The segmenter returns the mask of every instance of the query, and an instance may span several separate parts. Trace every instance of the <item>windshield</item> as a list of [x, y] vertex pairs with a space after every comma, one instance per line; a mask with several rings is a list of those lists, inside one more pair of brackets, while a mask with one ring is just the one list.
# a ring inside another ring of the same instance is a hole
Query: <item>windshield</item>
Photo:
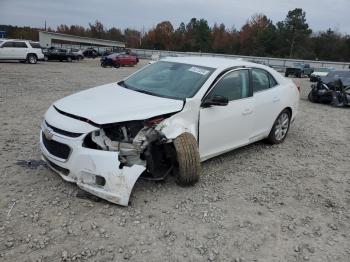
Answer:
[[158, 96], [183, 100], [190, 97], [193, 97], [200, 88], [209, 77], [215, 69], [211, 68], [179, 63], [171, 62], [159, 61], [148, 66], [144, 69], [133, 75], [121, 84], [125, 87], [136, 91]]

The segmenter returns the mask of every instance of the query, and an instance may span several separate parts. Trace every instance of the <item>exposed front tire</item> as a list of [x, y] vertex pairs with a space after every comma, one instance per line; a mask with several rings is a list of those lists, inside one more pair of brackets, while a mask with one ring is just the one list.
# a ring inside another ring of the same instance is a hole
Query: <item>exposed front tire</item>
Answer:
[[115, 63], [114, 66], [115, 68], [119, 68], [120, 66], [120, 64], [119, 63]]
[[278, 144], [282, 143], [285, 139], [288, 133], [290, 125], [290, 120], [291, 116], [290, 112], [286, 109], [280, 113], [280, 114], [275, 121], [273, 126], [267, 139], [268, 142], [272, 144]]
[[195, 184], [199, 179], [200, 174], [201, 170], [200, 163], [200, 159], [197, 142], [195, 138], [192, 134], [188, 133], [183, 133], [174, 140], [174, 145], [176, 153], [176, 158], [177, 162], [174, 171], [177, 184], [184, 186], [190, 186]]
[[27, 58], [27, 62], [30, 64], [36, 64], [37, 63], [37, 59], [36, 55], [32, 54], [28, 54]]

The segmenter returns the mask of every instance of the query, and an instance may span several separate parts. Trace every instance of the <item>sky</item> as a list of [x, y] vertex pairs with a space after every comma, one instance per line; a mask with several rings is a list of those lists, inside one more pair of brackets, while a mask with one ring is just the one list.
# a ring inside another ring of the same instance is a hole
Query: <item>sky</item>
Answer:
[[114, 26], [122, 29], [131, 28], [141, 31], [150, 29], [162, 21], [170, 21], [176, 29], [181, 22], [188, 23], [192, 17], [206, 19], [211, 27], [216, 23], [224, 23], [226, 27], [240, 29], [245, 22], [254, 14], [263, 13], [275, 23], [284, 19], [289, 11], [295, 8], [302, 8], [306, 13], [307, 22], [314, 31], [325, 30], [331, 28], [343, 33], [350, 34], [350, 0], [216, 0], [212, 1], [196, 0], [154, 0], [150, 1], [144, 0], [0, 0], [0, 24], [39, 27], [43, 27], [46, 19], [47, 25], [54, 29], [60, 24], [88, 26], [89, 22], [100, 21], [108, 28]]

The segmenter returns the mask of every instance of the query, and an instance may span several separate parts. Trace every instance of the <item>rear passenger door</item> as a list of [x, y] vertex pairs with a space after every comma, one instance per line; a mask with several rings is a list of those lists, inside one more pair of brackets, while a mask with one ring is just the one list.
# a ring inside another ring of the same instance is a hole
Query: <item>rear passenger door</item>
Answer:
[[26, 43], [25, 42], [17, 41], [12, 43], [14, 44], [14, 58], [17, 59], [26, 59], [27, 53], [28, 48]]
[[267, 136], [269, 133], [275, 120], [280, 112], [281, 102], [281, 95], [279, 86], [277, 82], [271, 74], [265, 70], [261, 69], [253, 68], [251, 71], [253, 90], [253, 95], [255, 103], [255, 113], [254, 118], [253, 133], [251, 139], [250, 137], [251, 142], [259, 140]]

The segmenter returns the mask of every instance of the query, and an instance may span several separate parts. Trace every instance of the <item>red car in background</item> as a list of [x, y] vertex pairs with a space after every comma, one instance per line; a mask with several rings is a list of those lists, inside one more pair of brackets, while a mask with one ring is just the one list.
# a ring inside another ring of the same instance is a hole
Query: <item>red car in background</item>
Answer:
[[130, 55], [125, 53], [116, 53], [106, 56], [102, 57], [101, 60], [101, 66], [104, 67], [110, 66], [113, 67], [118, 68], [121, 66], [125, 66], [127, 65], [132, 66], [136, 65], [139, 61], [138, 57], [134, 55]]

